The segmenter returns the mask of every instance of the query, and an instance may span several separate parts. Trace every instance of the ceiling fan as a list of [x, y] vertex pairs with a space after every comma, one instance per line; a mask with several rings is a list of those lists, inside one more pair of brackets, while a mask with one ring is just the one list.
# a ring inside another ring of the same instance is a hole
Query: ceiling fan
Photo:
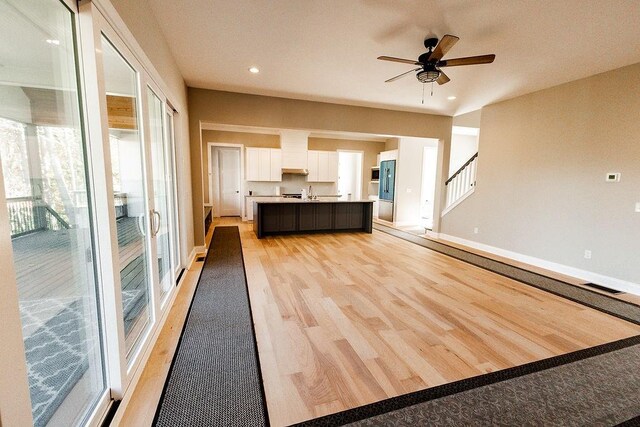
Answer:
[[485, 64], [492, 63], [495, 58], [495, 54], [491, 54], [469, 57], [458, 58], [443, 60], [443, 56], [457, 43], [459, 37], [447, 34], [443, 36], [441, 40], [437, 38], [428, 38], [424, 40], [424, 46], [429, 50], [420, 55], [417, 60], [412, 60], [386, 56], [381, 56], [376, 59], [404, 63], [414, 65], [418, 65], [419, 67], [400, 74], [385, 81], [387, 83], [397, 80], [413, 72], [417, 72], [415, 77], [422, 83], [431, 83], [436, 82], [440, 85], [445, 84], [451, 80], [440, 68], [466, 65]]

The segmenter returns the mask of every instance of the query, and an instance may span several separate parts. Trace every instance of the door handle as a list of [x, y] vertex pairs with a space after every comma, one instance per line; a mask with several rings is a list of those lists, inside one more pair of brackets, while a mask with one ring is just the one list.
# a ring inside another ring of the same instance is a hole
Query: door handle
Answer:
[[144, 228], [144, 215], [142, 214], [140, 215], [138, 215], [137, 222], [138, 228], [141, 234], [146, 237], [146, 234]]
[[[157, 236], [158, 232], [159, 232], [160, 226], [161, 217], [159, 212], [154, 210], [153, 211], [153, 215], [154, 221], [152, 233], [153, 233], [153, 236]], [[155, 220], [155, 219], [157, 215], [157, 224]]]

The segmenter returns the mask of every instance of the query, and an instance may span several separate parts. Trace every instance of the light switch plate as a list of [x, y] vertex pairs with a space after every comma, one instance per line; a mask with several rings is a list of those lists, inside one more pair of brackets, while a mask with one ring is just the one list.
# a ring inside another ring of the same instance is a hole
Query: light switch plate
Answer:
[[640, 213], [640, 202], [636, 202], [635, 207], [635, 212], [636, 212]]

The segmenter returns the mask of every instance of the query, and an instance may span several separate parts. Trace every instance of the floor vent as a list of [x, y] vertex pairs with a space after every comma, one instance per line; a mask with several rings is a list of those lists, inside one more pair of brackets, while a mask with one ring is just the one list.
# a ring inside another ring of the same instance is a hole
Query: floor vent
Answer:
[[584, 285], [607, 293], [616, 295], [621, 293], [623, 292], [617, 290], [611, 289], [601, 285], [599, 285], [592, 283], [588, 283], [584, 284]]
[[196, 262], [204, 262], [206, 257], [204, 256], [199, 256], [196, 258]]

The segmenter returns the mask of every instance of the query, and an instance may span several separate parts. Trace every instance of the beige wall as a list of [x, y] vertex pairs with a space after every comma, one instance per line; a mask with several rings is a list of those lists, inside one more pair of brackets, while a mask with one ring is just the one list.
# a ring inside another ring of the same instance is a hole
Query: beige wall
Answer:
[[[447, 148], [443, 151], [446, 158], [442, 163], [448, 165], [448, 147], [450, 142], [452, 121], [451, 117], [324, 103], [308, 101], [189, 88], [188, 95], [192, 159], [201, 159], [201, 141], [200, 126], [202, 122], [290, 129], [323, 130], [437, 138], [445, 142]], [[196, 246], [204, 243], [202, 164], [196, 160], [191, 163], [193, 198], [194, 231]], [[446, 174], [446, 167], [440, 173]]]
[[366, 199], [369, 194], [377, 194], [377, 185], [370, 184], [371, 176], [371, 167], [376, 166], [377, 155], [385, 149], [385, 142], [351, 140], [339, 139], [317, 138], [309, 138], [309, 150], [320, 150], [331, 151], [344, 150], [363, 151], [363, 166], [362, 189], [362, 198]]
[[[640, 197], [640, 63], [485, 107], [482, 112], [476, 193], [443, 218], [441, 232], [470, 240], [634, 283], [640, 283], [640, 213], [634, 213], [634, 206]], [[622, 172], [621, 183], [606, 183], [604, 175], [609, 172]], [[584, 249], [592, 250], [592, 260], [584, 259]], [[479, 234], [473, 234], [473, 227], [479, 227]]]
[[480, 127], [482, 110], [476, 110], [471, 112], [453, 117], [453, 126], [469, 127], [478, 128]]
[[191, 168], [191, 153], [189, 142], [189, 126], [187, 94], [187, 89], [179, 69], [165, 39], [149, 6], [148, 0], [110, 0], [120, 16], [161, 77], [169, 93], [165, 94], [178, 112], [174, 117], [175, 122], [178, 199], [181, 245], [181, 255], [183, 263], [187, 262], [194, 245], [194, 235], [192, 201]]

